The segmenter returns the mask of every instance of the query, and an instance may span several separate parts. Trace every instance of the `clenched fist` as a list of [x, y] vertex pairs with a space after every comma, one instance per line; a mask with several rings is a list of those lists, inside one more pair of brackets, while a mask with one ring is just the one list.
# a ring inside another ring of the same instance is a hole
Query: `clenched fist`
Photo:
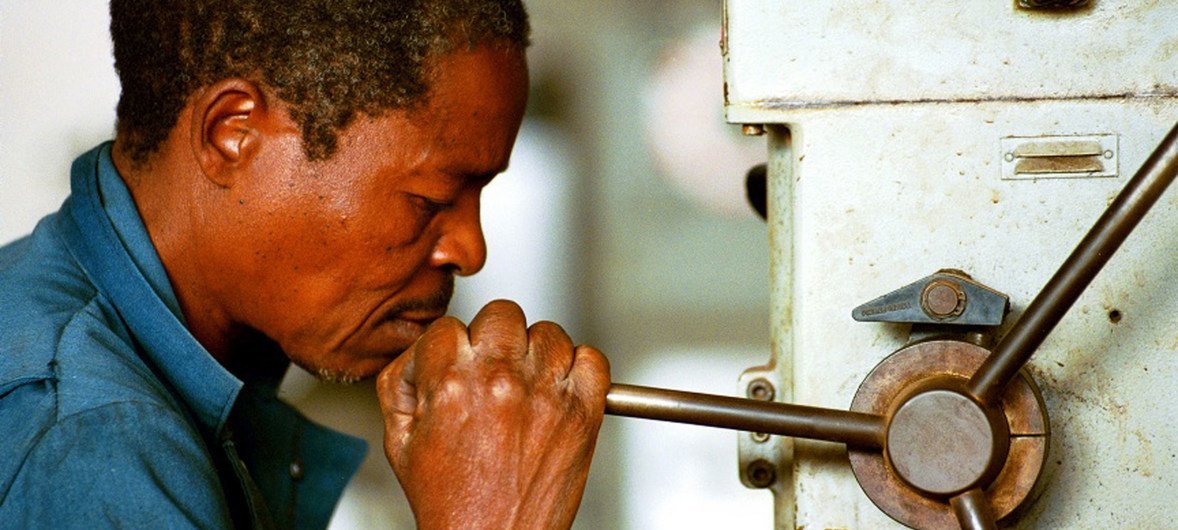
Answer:
[[414, 345], [382, 372], [377, 383], [385, 422], [385, 452], [412, 506], [419, 528], [568, 528], [572, 523], [584, 489], [609, 386], [609, 364], [602, 354], [591, 347], [575, 346], [559, 325], [542, 321], [528, 328], [522, 310], [511, 301], [494, 301], [482, 309], [468, 328], [453, 318], [444, 318], [432, 324]]

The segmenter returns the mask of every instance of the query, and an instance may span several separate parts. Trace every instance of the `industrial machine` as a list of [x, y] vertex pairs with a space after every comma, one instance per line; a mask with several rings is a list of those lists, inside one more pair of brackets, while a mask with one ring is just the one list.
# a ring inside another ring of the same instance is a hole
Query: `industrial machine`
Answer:
[[767, 365], [748, 369], [740, 380], [742, 399], [619, 385], [610, 391], [609, 413], [739, 429], [739, 480], [773, 492], [777, 526], [781, 528], [1104, 528], [1173, 528], [1172, 507], [1178, 496], [1178, 311], [1178, 191], [1163, 192], [1178, 170], [1178, 2], [1127, 0], [974, 0], [967, 2], [726, 0], [724, 38], [727, 120], [768, 139], [767, 205], [772, 254], [773, 351]]

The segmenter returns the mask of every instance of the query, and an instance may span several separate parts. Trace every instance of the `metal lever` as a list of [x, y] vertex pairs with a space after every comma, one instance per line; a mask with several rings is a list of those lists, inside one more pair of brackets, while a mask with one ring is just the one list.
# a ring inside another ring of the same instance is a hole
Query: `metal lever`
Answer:
[[1001, 340], [970, 380], [968, 390], [983, 403], [995, 404], [1006, 386], [1029, 359], [1131, 232], [1178, 174], [1178, 123], [1124, 188], [1011, 329]]
[[882, 449], [885, 433], [885, 419], [879, 415], [690, 392], [621, 384], [613, 384], [606, 396], [606, 414], [740, 430], [843, 443], [860, 448]]
[[973, 489], [952, 498], [950, 502], [962, 530], [991, 530], [998, 529], [993, 514], [990, 509], [982, 489]]

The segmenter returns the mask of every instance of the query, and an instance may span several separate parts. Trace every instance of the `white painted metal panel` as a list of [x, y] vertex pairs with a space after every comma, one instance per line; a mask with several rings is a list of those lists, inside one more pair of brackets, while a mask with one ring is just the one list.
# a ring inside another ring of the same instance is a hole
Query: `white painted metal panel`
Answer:
[[[876, 363], [908, 340], [908, 326], [851, 322], [851, 307], [945, 267], [964, 269], [976, 279], [1010, 295], [1017, 313], [1029, 302], [1124, 183], [1126, 176], [1115, 179], [1012, 181], [1000, 179], [1000, 139], [1010, 133], [1118, 131], [1124, 164], [1135, 169], [1178, 116], [1178, 107], [1158, 114], [1140, 104], [1075, 102], [1066, 105], [1004, 104], [973, 105], [948, 112], [934, 105], [860, 109], [811, 117], [793, 131], [796, 152], [792, 203], [776, 206], [794, 222], [793, 327], [790, 345], [779, 345], [779, 352], [793, 351], [793, 400], [802, 403], [846, 409], [858, 385]], [[1056, 444], [1047, 468], [1055, 475], [1027, 519], [1039, 527], [1165, 527], [1178, 483], [1176, 448], [1178, 401], [1168, 390], [1178, 379], [1178, 237], [1178, 194], [1168, 194], [1114, 258], [1037, 354], [1032, 364], [1047, 399]], [[796, 447], [797, 525], [809, 528], [879, 528], [889, 521], [864, 497], [838, 452], [812, 443]], [[1122, 316], [1116, 324], [1108, 316], [1115, 309]]]
[[[1011, 297], [1016, 318], [1178, 118], [1178, 3], [1094, 0], [1094, 7], [1060, 17], [1027, 14], [1006, 1], [936, 2], [785, 2], [778, 0], [728, 0], [726, 29], [729, 120], [783, 125], [769, 127], [775, 366], [765, 372], [780, 381], [779, 400], [846, 409], [857, 387], [876, 363], [909, 341], [909, 325], [852, 322], [851, 308], [943, 268], [958, 268]], [[1172, 509], [1178, 478], [1178, 316], [1178, 190], [1169, 191], [1146, 218], [1034, 357], [1031, 368], [1043, 390], [1054, 430], [1045, 490], [1018, 519], [1019, 528], [1173, 527]], [[806, 442], [758, 444], [741, 439], [742, 462], [768, 455], [786, 462], [776, 496], [777, 525], [786, 528], [881, 528], [897, 526], [860, 491], [839, 445]], [[1109, 135], [1116, 136], [1116, 177], [1049, 179], [1003, 179], [1004, 141], [1012, 137], [1096, 137], [1107, 143]]]
[[1018, 9], [1014, 0], [935, 1], [921, 0], [808, 0], [728, 0], [726, 10], [727, 103], [731, 122], [757, 122], [745, 114], [755, 110], [903, 101], [1056, 99], [1176, 94], [1178, 84], [1178, 2], [1167, 0], [1093, 0], [1092, 7], [1062, 15]]

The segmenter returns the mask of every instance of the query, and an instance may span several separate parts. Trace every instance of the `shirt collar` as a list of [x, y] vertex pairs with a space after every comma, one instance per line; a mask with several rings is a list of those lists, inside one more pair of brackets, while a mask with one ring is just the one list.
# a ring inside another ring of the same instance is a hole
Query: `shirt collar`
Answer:
[[64, 205], [60, 223], [68, 247], [98, 287], [99, 291], [109, 299], [141, 347], [142, 355], [190, 408], [198, 422], [213, 435], [219, 434], [223, 428], [243, 383], [224, 368], [186, 329], [177, 299], [128, 189], [117, 172], [110, 154], [111, 144], [107, 141], [74, 161], [71, 172], [71, 196]]
[[171, 286], [162, 263], [151, 241], [128, 189], [119, 174], [110, 155], [110, 143], [101, 148], [97, 161], [97, 187], [100, 201], [105, 213], [128, 256], [154, 292], [167, 307], [174, 317], [184, 323], [178, 300]]

